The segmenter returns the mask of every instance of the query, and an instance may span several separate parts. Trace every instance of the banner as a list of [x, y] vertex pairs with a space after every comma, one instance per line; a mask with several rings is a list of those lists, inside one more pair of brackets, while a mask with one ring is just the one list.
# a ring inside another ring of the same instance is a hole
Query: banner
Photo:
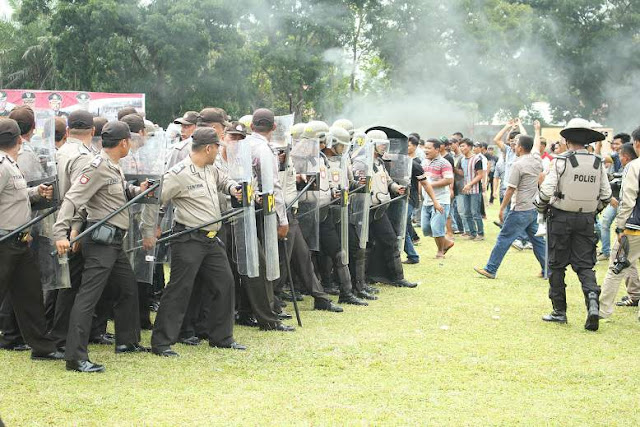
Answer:
[[126, 106], [132, 106], [144, 116], [145, 110], [145, 94], [87, 92], [65, 91], [19, 90], [8, 89], [0, 91], [0, 116], [7, 116], [15, 106], [27, 105], [36, 110], [51, 110], [55, 116], [65, 117], [75, 110], [84, 109], [92, 113], [106, 118], [110, 120], [117, 120], [117, 111]]

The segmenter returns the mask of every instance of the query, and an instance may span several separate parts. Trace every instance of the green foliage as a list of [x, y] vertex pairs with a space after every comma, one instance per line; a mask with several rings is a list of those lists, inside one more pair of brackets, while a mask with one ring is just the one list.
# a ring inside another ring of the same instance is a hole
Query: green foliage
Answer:
[[402, 97], [412, 94], [476, 106], [478, 119], [490, 119], [499, 109], [514, 114], [536, 101], [550, 101], [557, 121], [577, 114], [605, 122], [624, 124], [634, 120], [625, 100], [640, 87], [640, 0], [459, 0], [451, 3], [432, 0], [271, 0], [138, 1], [134, 0], [14, 0], [14, 20], [0, 23], [0, 86], [8, 88], [35, 88], [146, 93], [148, 114], [154, 120], [164, 124], [185, 110], [214, 105], [223, 107], [236, 117], [262, 106], [271, 106], [279, 115], [294, 111], [299, 121], [315, 117], [333, 120], [347, 104], [368, 96]]

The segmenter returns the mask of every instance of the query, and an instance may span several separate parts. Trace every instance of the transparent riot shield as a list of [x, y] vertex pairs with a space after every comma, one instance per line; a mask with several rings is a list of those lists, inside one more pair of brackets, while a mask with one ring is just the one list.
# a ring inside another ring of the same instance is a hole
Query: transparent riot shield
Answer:
[[274, 184], [275, 162], [274, 156], [270, 151], [263, 150], [260, 159], [260, 195], [262, 199], [263, 211], [263, 233], [264, 239], [263, 244], [265, 253], [266, 271], [267, 280], [272, 281], [280, 278], [279, 263], [278, 240], [277, 230], [278, 224], [275, 206]]
[[402, 196], [395, 194], [391, 195], [395, 200], [389, 206], [387, 210], [387, 214], [393, 226], [397, 236], [399, 249], [403, 251], [406, 231], [408, 211], [408, 199], [410, 188], [412, 161], [408, 154], [408, 138], [403, 134], [397, 130], [385, 127], [376, 127], [368, 130], [375, 129], [385, 131], [390, 142], [388, 151], [383, 157], [387, 169], [392, 180], [399, 185], [405, 187], [405, 194]]
[[319, 199], [318, 195], [319, 185], [319, 167], [320, 163], [319, 152], [319, 141], [316, 139], [302, 139], [294, 142], [290, 155], [297, 174], [302, 175], [301, 191], [312, 178], [314, 181], [305, 193], [300, 198], [298, 202], [298, 220], [300, 228], [310, 250], [315, 251], [319, 251]]
[[[156, 249], [155, 244], [146, 250], [143, 246], [145, 238], [151, 238], [155, 235], [158, 224], [160, 205], [161, 185], [151, 195], [132, 205], [129, 209], [130, 225], [124, 240], [124, 247], [138, 282], [153, 284], [154, 265], [156, 261]], [[162, 181], [165, 170], [165, 154], [167, 150], [167, 140], [163, 131], [157, 131], [151, 136], [145, 137], [132, 133], [131, 148], [128, 156], [120, 160], [120, 166], [128, 183], [139, 185], [147, 179], [151, 185]]]
[[52, 200], [41, 199], [32, 204], [33, 218], [43, 216], [43, 219], [32, 226], [30, 232], [32, 239], [31, 246], [37, 257], [40, 269], [42, 286], [44, 291], [67, 288], [71, 288], [69, 271], [66, 254], [62, 256], [50, 255], [56, 252], [55, 243], [53, 236], [53, 226], [56, 221], [56, 213], [44, 216], [48, 213], [56, 210], [60, 203], [57, 178], [57, 171], [55, 157], [55, 114], [50, 110], [35, 110], [35, 117], [36, 125], [34, 133], [30, 141], [24, 141], [18, 156], [18, 164], [24, 175], [29, 187], [33, 187], [43, 184], [54, 186], [54, 194]]
[[[235, 251], [237, 267], [240, 274], [253, 278], [259, 276], [259, 260], [255, 208], [253, 198], [252, 175], [252, 163], [250, 142], [245, 140], [227, 142], [226, 151], [229, 177], [242, 185], [242, 192], [243, 198], [241, 207], [243, 211], [232, 219], [232, 227], [235, 245]], [[235, 207], [236, 201], [232, 198], [232, 203]]]
[[346, 153], [340, 157], [340, 169], [341, 173], [340, 182], [338, 189], [340, 193], [340, 228], [341, 250], [341, 257], [344, 265], [349, 265], [349, 193], [350, 181], [349, 177], [350, 161], [349, 155]]
[[349, 219], [351, 224], [355, 226], [356, 234], [359, 240], [359, 247], [365, 250], [369, 237], [369, 210], [372, 204], [371, 193], [373, 166], [374, 148], [372, 143], [368, 141], [365, 134], [358, 134], [354, 136], [354, 148], [352, 154], [352, 167], [354, 178], [358, 183], [357, 188], [350, 196], [350, 210]]

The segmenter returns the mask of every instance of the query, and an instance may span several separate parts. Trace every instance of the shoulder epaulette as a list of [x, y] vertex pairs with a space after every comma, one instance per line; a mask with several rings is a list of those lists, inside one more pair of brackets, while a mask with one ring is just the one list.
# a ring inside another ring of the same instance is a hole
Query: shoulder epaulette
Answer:
[[92, 162], [90, 163], [92, 167], [96, 168], [99, 167], [103, 160], [101, 156], [96, 156]]
[[186, 166], [183, 162], [178, 163], [178, 164], [171, 168], [171, 172], [175, 173], [173, 174], [178, 174], [187, 167]]

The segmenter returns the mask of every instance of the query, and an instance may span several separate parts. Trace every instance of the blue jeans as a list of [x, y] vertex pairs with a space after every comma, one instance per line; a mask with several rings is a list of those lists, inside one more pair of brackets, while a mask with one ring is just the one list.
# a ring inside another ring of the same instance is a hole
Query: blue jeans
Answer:
[[405, 236], [404, 248], [404, 252], [406, 253], [409, 260], [419, 261], [419, 256], [415, 250], [409, 229], [411, 226], [412, 228], [411, 220], [414, 208], [410, 203], [408, 206], [407, 229]]
[[610, 250], [611, 246], [610, 240], [611, 230], [611, 226], [617, 214], [617, 209], [609, 205], [604, 209], [600, 222], [600, 230], [602, 245], [602, 253], [607, 256], [611, 255], [610, 254]]
[[460, 216], [457, 206], [457, 196], [451, 200], [450, 211], [450, 216], [452, 219], [452, 230], [455, 232], [459, 231], [463, 231], [462, 219]]
[[[526, 232], [523, 231], [516, 240], [520, 240], [524, 246], [525, 243], [528, 243], [528, 238]], [[504, 215], [505, 219], [511, 211], [511, 204], [508, 204], [506, 207]]]
[[471, 236], [475, 237], [477, 235], [484, 235], [484, 231], [481, 210], [481, 205], [482, 201], [481, 194], [462, 194], [464, 202], [464, 210], [465, 214], [464, 216], [465, 228]]
[[537, 210], [533, 209], [525, 211], [511, 211], [505, 219], [504, 223], [498, 235], [496, 242], [489, 259], [485, 267], [486, 271], [495, 275], [501, 263], [511, 244], [525, 232], [533, 246], [533, 251], [543, 271], [545, 263], [545, 245], [544, 240], [540, 237], [535, 236], [538, 229], [537, 216]]
[[459, 224], [459, 230], [468, 233], [469, 231], [466, 222], [464, 221], [465, 213], [465, 203], [463, 194], [458, 194], [460, 195], [455, 196], [455, 203], [456, 207], [455, 207], [457, 215], [459, 219], [458, 226]]

